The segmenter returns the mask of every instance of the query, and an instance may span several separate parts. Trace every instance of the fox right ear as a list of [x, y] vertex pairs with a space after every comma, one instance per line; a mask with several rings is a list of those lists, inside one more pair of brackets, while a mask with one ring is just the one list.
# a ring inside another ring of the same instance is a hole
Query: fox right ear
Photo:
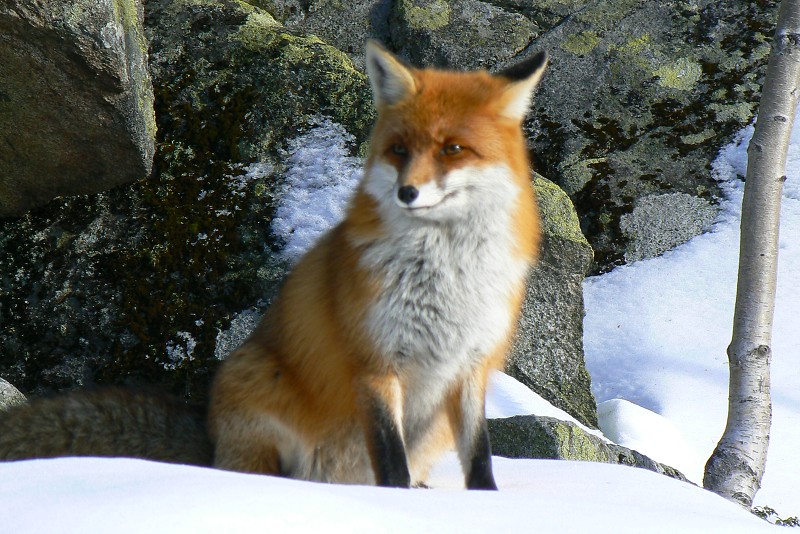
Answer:
[[403, 100], [415, 92], [416, 88], [416, 83], [409, 67], [374, 40], [368, 40], [366, 50], [366, 68], [373, 92], [373, 96], [376, 107], [387, 105], [393, 105]]
[[505, 93], [503, 114], [510, 118], [523, 120], [529, 108], [533, 93], [543, 74], [548, 62], [547, 53], [540, 52], [534, 56], [498, 73], [498, 75], [507, 79], [509, 83]]

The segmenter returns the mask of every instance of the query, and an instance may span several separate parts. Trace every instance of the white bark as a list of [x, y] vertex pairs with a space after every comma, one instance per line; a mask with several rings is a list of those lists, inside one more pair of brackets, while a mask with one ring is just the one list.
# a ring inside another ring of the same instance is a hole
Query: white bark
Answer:
[[777, 274], [778, 236], [781, 197], [785, 173], [786, 154], [800, 90], [800, 0], [782, 0], [753, 138], [748, 149], [748, 165], [742, 211], [739, 272], [732, 341], [728, 349], [730, 371], [729, 410], [725, 432], [705, 468], [704, 487], [750, 508], [761, 483], [766, 461], [771, 419], [770, 378], [771, 336]]

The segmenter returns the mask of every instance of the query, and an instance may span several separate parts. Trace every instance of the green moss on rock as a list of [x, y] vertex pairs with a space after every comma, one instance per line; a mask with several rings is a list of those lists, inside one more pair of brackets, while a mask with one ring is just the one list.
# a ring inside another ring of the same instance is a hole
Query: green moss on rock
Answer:
[[242, 42], [243, 46], [249, 50], [256, 52], [272, 47], [276, 38], [279, 34], [276, 30], [279, 30], [282, 26], [268, 12], [260, 11], [254, 11], [248, 15], [245, 21], [234, 35], [233, 38]]
[[659, 78], [659, 84], [664, 87], [686, 91], [691, 89], [703, 77], [702, 68], [698, 63], [687, 58], [679, 58], [677, 61], [663, 65], [654, 71], [654, 75]]
[[400, 2], [400, 7], [410, 27], [416, 30], [435, 30], [443, 27], [450, 23], [450, 17], [451, 11], [450, 6], [446, 0], [435, 0], [418, 5], [421, 2], [415, 2], [411, 0], [404, 0]]
[[540, 175], [534, 173], [533, 181], [537, 194], [545, 233], [553, 238], [559, 238], [574, 242], [580, 245], [590, 246], [580, 228], [580, 223], [571, 200], [563, 190], [555, 184]]
[[581, 55], [591, 52], [599, 43], [600, 39], [594, 31], [585, 31], [574, 35], [565, 40], [561, 45], [562, 48], [574, 54]]

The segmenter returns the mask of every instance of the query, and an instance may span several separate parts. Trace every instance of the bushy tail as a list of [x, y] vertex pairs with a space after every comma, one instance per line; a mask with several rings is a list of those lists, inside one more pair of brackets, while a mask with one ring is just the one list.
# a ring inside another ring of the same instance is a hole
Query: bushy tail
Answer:
[[177, 399], [164, 395], [140, 392], [121, 388], [104, 388], [95, 390], [78, 391], [50, 398], [41, 398], [0, 412], [0, 460], [14, 460], [71, 456], [90, 456], [142, 458], [166, 462], [210, 466], [213, 459], [213, 449], [206, 430], [205, 415], [201, 410], [193, 410]]

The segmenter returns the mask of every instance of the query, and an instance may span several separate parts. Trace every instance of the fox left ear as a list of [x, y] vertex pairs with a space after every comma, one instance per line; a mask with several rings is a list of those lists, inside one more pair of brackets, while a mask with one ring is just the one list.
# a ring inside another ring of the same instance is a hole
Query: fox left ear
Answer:
[[547, 54], [543, 51], [496, 74], [508, 79], [509, 83], [505, 90], [501, 101], [503, 106], [502, 114], [509, 118], [522, 120], [528, 112], [534, 90], [538, 84], [544, 72], [548, 62]]
[[376, 41], [370, 39], [367, 43], [366, 52], [366, 68], [372, 89], [376, 108], [385, 105], [393, 105], [412, 95], [416, 90], [416, 83], [410, 67], [406, 65], [403, 61], [392, 54]]

